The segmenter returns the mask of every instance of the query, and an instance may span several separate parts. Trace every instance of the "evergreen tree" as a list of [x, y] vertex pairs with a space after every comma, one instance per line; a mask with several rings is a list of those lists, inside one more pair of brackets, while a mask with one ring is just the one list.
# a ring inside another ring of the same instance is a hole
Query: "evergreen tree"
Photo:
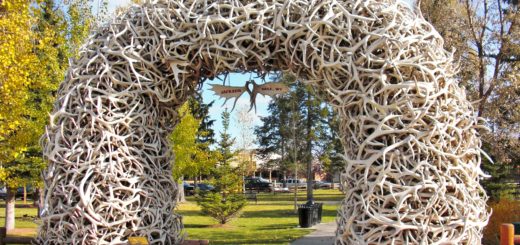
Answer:
[[208, 146], [212, 145], [216, 142], [214, 138], [215, 134], [213, 129], [213, 125], [216, 120], [209, 118], [209, 110], [213, 105], [214, 101], [207, 104], [204, 103], [201, 95], [197, 93], [189, 99], [189, 103], [190, 109], [195, 118], [201, 121], [198, 129], [197, 136], [197, 140], [199, 143], [203, 143]]
[[[324, 139], [324, 146], [323, 151], [319, 158], [325, 170], [325, 172], [331, 175], [331, 178], [334, 178], [334, 173], [339, 172], [344, 169], [345, 163], [344, 159], [342, 155], [344, 151], [343, 147], [339, 133], [339, 119], [336, 114], [332, 109], [328, 117], [328, 121], [327, 123], [328, 127], [327, 133], [323, 135]], [[334, 185], [333, 179], [331, 179], [331, 180]]]
[[222, 114], [223, 126], [223, 130], [220, 134], [220, 140], [217, 146], [217, 150], [220, 154], [218, 164], [212, 172], [213, 180], [210, 182], [215, 186], [216, 192], [212, 192], [202, 193], [197, 199], [197, 203], [201, 208], [202, 212], [217, 220], [221, 224], [225, 224], [233, 218], [238, 216], [242, 208], [246, 205], [246, 201], [241, 192], [241, 176], [238, 168], [232, 167], [230, 164], [232, 158], [236, 155], [232, 148], [235, 140], [229, 133], [229, 128], [230, 114], [226, 109]]
[[[319, 96], [314, 93], [312, 89], [299, 82], [294, 82], [294, 77], [288, 76], [284, 76], [280, 79], [290, 84], [290, 92], [284, 95], [273, 98], [268, 107], [269, 116], [261, 118], [263, 125], [255, 129], [260, 144], [259, 155], [266, 160], [273, 153], [283, 156], [278, 162], [279, 169], [283, 171], [293, 171], [291, 165], [298, 162], [305, 163], [306, 174], [308, 181], [307, 196], [308, 200], [312, 200], [312, 181], [314, 177], [312, 162], [325, 152], [328, 143], [326, 142], [332, 139], [328, 136], [329, 127], [328, 122], [328, 116], [331, 114], [330, 109]], [[293, 128], [297, 131], [293, 134]]]
[[[197, 93], [192, 97], [188, 101], [189, 108], [192, 114], [196, 119], [200, 121], [196, 134], [196, 139], [197, 145], [201, 152], [207, 153], [207, 157], [197, 160], [202, 161], [210, 162], [212, 163], [207, 165], [214, 165], [216, 157], [218, 153], [211, 149], [210, 146], [216, 143], [214, 137], [215, 135], [213, 127], [215, 120], [209, 117], [209, 110], [213, 104], [213, 102], [206, 104], [204, 103], [201, 95]], [[196, 174], [192, 176], [195, 181], [195, 186], [197, 186], [197, 177], [208, 174], [211, 168], [210, 167], [206, 168], [200, 168]]]
[[235, 138], [232, 137], [229, 133], [230, 116], [230, 112], [226, 108], [224, 112], [222, 114], [222, 118], [223, 130], [220, 134], [220, 139], [218, 143], [217, 144], [220, 155], [219, 164], [223, 166], [225, 165], [229, 165], [229, 164], [232, 159], [236, 154], [236, 153], [232, 148], [232, 147], [235, 143]]

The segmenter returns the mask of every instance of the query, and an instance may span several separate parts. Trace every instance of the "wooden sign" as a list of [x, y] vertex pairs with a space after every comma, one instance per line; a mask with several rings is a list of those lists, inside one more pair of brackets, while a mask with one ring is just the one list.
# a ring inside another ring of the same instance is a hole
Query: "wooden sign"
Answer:
[[[282, 94], [288, 92], [289, 88], [284, 84], [279, 82], [275, 82], [267, 83], [259, 85], [252, 80], [246, 82], [245, 86], [227, 86], [215, 84], [211, 84], [211, 90], [215, 92], [215, 94], [221, 97], [225, 98], [224, 105], [229, 99], [234, 98], [234, 101], [232, 110], [234, 109], [237, 101], [242, 95], [246, 91], [250, 96], [251, 110], [254, 106], [256, 112], [256, 95], [261, 94], [265, 96], [274, 96], [278, 94]], [[251, 83], [253, 87], [252, 90], [248, 87]]]
[[129, 245], [149, 245], [149, 243], [146, 237], [129, 237], [128, 239]]

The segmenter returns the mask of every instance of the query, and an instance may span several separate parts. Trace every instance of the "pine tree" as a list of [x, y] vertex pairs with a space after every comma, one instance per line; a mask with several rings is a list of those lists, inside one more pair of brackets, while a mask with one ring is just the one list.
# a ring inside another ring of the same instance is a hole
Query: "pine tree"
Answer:
[[228, 165], [232, 159], [236, 154], [236, 153], [232, 148], [235, 143], [235, 138], [232, 137], [229, 132], [230, 117], [230, 113], [226, 108], [224, 112], [222, 114], [222, 118], [223, 130], [220, 134], [220, 139], [218, 143], [217, 144], [218, 150], [220, 153], [219, 165]]
[[220, 139], [217, 146], [217, 150], [220, 154], [218, 164], [212, 172], [213, 179], [211, 182], [215, 187], [216, 192], [212, 192], [202, 193], [197, 199], [197, 203], [201, 208], [202, 212], [210, 216], [216, 220], [221, 224], [225, 224], [233, 218], [238, 216], [242, 208], [246, 205], [246, 201], [244, 197], [241, 193], [241, 176], [238, 168], [232, 167], [230, 163], [232, 159], [236, 155], [232, 148], [235, 140], [229, 133], [230, 112], [226, 109], [222, 114], [223, 126], [223, 130], [220, 134]]
[[[274, 98], [268, 106], [269, 116], [261, 118], [263, 125], [255, 129], [260, 144], [259, 155], [267, 160], [272, 153], [281, 154], [282, 158], [278, 163], [279, 169], [287, 171], [293, 171], [295, 163], [299, 162], [304, 164], [308, 181], [307, 198], [309, 200], [313, 199], [313, 194], [312, 181], [314, 177], [313, 168], [312, 164], [315, 159], [324, 152], [328, 140], [332, 139], [326, 135], [329, 128], [327, 122], [330, 109], [319, 96], [314, 93], [312, 89], [299, 82], [294, 82], [294, 78], [289, 76], [284, 76], [280, 80], [290, 82], [290, 92], [284, 95]], [[292, 127], [297, 129], [296, 136], [293, 136]]]
[[[330, 174], [332, 178], [334, 178], [334, 173], [337, 173], [344, 169], [345, 161], [342, 155], [344, 151], [343, 147], [339, 133], [339, 119], [336, 114], [332, 109], [329, 114], [327, 123], [328, 127], [327, 133], [323, 134], [324, 140], [324, 147], [322, 152], [319, 157], [324, 169], [326, 173]], [[334, 185], [333, 179], [331, 180]]]
[[204, 103], [201, 95], [197, 93], [189, 99], [189, 103], [190, 109], [196, 119], [200, 120], [201, 122], [198, 129], [197, 136], [197, 141], [200, 143], [205, 143], [208, 147], [216, 142], [214, 138], [215, 134], [213, 129], [213, 125], [216, 120], [209, 118], [209, 110], [213, 105], [214, 101], [207, 104]]

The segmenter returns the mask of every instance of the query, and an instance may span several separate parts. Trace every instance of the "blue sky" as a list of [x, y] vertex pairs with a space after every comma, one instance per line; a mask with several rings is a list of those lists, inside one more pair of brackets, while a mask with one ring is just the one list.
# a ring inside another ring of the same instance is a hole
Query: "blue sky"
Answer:
[[[214, 95], [213, 91], [209, 90], [211, 84], [222, 84], [222, 81], [216, 79], [212, 81], [206, 81], [202, 89], [202, 91], [204, 102], [208, 103], [212, 101], [216, 101], [210, 111], [210, 117], [216, 120], [214, 127], [217, 138], [219, 138], [219, 133], [222, 129], [221, 114], [225, 108], [231, 109], [233, 104], [232, 100], [227, 101], [224, 105], [224, 100]], [[243, 94], [238, 101], [235, 109], [232, 113], [230, 128], [231, 136], [238, 137], [239, 133], [239, 128], [236, 119], [236, 115], [239, 108], [245, 106], [249, 108], [249, 97], [247, 94]], [[267, 108], [270, 98], [259, 95], [257, 97], [257, 109], [256, 114], [253, 109], [251, 112], [255, 118], [254, 123], [256, 125], [261, 125], [260, 117], [268, 115]], [[235, 73], [228, 76], [229, 81], [226, 81], [226, 85], [238, 86], [242, 86], [250, 79], [251, 73], [243, 74]], [[132, 1], [128, 0], [110, 0], [108, 6], [109, 12], [113, 12], [117, 7], [129, 5]], [[415, 0], [402, 0], [410, 5]], [[264, 82], [259, 79], [254, 80], [261, 85]], [[95, 0], [94, 4], [95, 6], [102, 0]], [[255, 74], [252, 74], [252, 78], [255, 79]], [[95, 7], [94, 11], [96, 11]]]

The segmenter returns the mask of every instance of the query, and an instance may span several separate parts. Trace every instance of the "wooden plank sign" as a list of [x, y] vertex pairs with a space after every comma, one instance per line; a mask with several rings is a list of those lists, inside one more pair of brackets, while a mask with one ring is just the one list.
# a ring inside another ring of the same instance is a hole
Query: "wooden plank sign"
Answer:
[[[245, 86], [229, 86], [214, 84], [209, 84], [213, 87], [209, 88], [216, 93], [215, 94], [225, 99], [224, 104], [230, 99], [234, 97], [233, 110], [236, 104], [237, 100], [241, 97], [244, 92], [247, 92], [250, 96], [251, 108], [255, 107], [256, 111], [256, 95], [261, 94], [265, 96], [274, 96], [280, 94], [286, 93], [290, 90], [286, 85], [280, 82], [272, 82], [259, 85], [252, 80], [246, 82]], [[251, 83], [253, 86], [252, 90], [248, 87]]]

